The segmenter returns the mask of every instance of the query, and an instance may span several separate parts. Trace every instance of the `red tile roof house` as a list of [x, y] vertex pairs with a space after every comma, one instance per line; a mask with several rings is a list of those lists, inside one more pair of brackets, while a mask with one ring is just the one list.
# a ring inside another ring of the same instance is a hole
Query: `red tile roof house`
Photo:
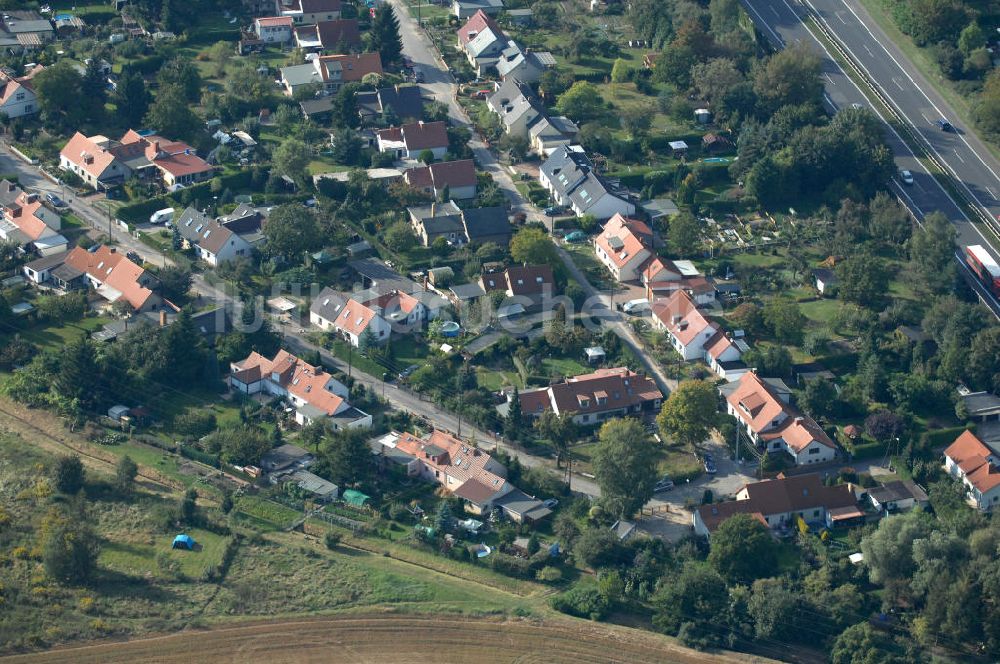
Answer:
[[348, 404], [348, 388], [321, 367], [314, 366], [281, 349], [273, 359], [269, 359], [253, 351], [246, 359], [231, 364], [229, 382], [232, 389], [248, 395], [263, 394], [286, 398], [295, 408], [295, 421], [301, 425], [326, 418], [335, 429], [348, 428], [371, 428], [372, 417]]
[[944, 452], [946, 471], [953, 477], [961, 481], [966, 491], [967, 502], [981, 511], [991, 510], [1000, 503], [1000, 458], [971, 431], [964, 431]]
[[406, 334], [422, 327], [424, 322], [434, 317], [426, 305], [416, 297], [399, 290], [393, 290], [379, 295], [367, 291], [356, 295], [338, 308], [334, 303], [333, 312], [337, 314], [331, 322], [318, 317], [317, 324], [325, 329], [331, 327], [338, 332], [355, 347], [359, 347], [366, 332], [370, 331], [374, 342], [380, 344], [389, 340], [392, 332]]
[[449, 191], [448, 199], [468, 199], [475, 198], [477, 191], [477, 176], [473, 159], [444, 162], [437, 162], [427, 166], [409, 169], [404, 172], [404, 180], [412, 187], [440, 199], [443, 195], [445, 186]]
[[166, 187], [191, 184], [210, 178], [215, 168], [199, 157], [191, 146], [179, 141], [173, 141], [154, 135], [144, 136], [133, 130], [128, 130], [119, 142], [103, 136], [86, 137], [78, 131], [60, 152], [60, 167], [77, 175], [92, 188], [102, 190], [115, 187], [134, 175], [147, 178], [158, 176]]
[[296, 25], [314, 24], [323, 21], [329, 21], [341, 18], [342, 0], [275, 0], [276, 11], [279, 15], [292, 18]]
[[655, 300], [652, 306], [654, 328], [664, 332], [675, 350], [686, 360], [704, 360], [719, 377], [734, 381], [749, 370], [741, 361], [742, 353], [749, 349], [744, 342], [730, 339], [719, 324], [708, 319], [697, 307], [692, 297], [685, 290], [678, 290], [668, 297]]
[[470, 64], [478, 75], [482, 75], [483, 71], [490, 67], [494, 67], [500, 59], [503, 52], [510, 44], [510, 40], [495, 21], [480, 9], [457, 31], [457, 48], [465, 53]]
[[42, 205], [37, 193], [28, 194], [11, 181], [3, 180], [0, 184], [0, 210], [2, 214], [0, 221], [0, 239], [17, 243], [21, 247], [32, 247], [43, 257], [57, 254], [67, 251], [68, 240], [59, 233], [61, 226], [61, 217]]
[[[519, 395], [522, 413], [526, 416], [537, 417], [547, 410], [559, 415], [570, 415], [575, 423], [587, 426], [595, 425], [612, 418], [628, 416], [640, 416], [644, 413], [654, 413], [658, 411], [662, 400], [662, 394], [652, 379], [623, 367], [600, 369], [595, 372], [566, 379], [549, 387], [523, 391]], [[497, 408], [504, 415], [513, 395], [507, 394], [508, 402]]]
[[41, 65], [35, 67], [24, 76], [18, 77], [12, 77], [4, 72], [0, 72], [0, 113], [4, 114], [11, 119], [37, 113], [39, 108], [32, 83], [32, 78], [44, 69]]
[[748, 514], [771, 529], [791, 527], [800, 516], [807, 523], [820, 523], [826, 526], [858, 524], [863, 518], [863, 513], [857, 503], [857, 498], [851, 485], [825, 486], [818, 474], [806, 474], [786, 478], [781, 475], [776, 479], [747, 484], [735, 495], [737, 500], [704, 505], [695, 510], [692, 520], [695, 533], [707, 538], [728, 518], [737, 514]]
[[546, 298], [552, 297], [555, 293], [555, 283], [552, 268], [548, 265], [533, 265], [529, 266], [510, 266], [498, 271], [484, 271], [479, 280], [479, 284], [485, 293], [502, 292], [506, 294], [508, 298], [517, 298], [516, 302], [524, 306], [526, 312], [531, 312], [541, 308]]
[[380, 152], [394, 154], [396, 159], [418, 159], [423, 150], [430, 150], [435, 160], [443, 158], [447, 152], [449, 144], [447, 130], [447, 123], [443, 121], [433, 122], [420, 122], [405, 124], [399, 127], [393, 127], [376, 132], [377, 145]]
[[255, 35], [265, 43], [271, 43], [286, 44], [292, 42], [293, 38], [293, 27], [294, 23], [292, 18], [287, 16], [274, 16], [254, 19], [253, 27]]
[[360, 82], [368, 74], [383, 74], [381, 59], [378, 53], [361, 53], [359, 54], [342, 54], [321, 56], [308, 63], [280, 68], [281, 80], [288, 96], [294, 96], [296, 90], [305, 85], [318, 84], [327, 92], [336, 93], [345, 83]]
[[372, 442], [376, 454], [392, 457], [405, 465], [408, 476], [439, 484], [451, 493], [463, 500], [468, 511], [478, 514], [487, 514], [498, 508], [516, 522], [533, 522], [551, 513], [541, 502], [526, 495], [506, 480], [507, 469], [484, 451], [445, 432], [434, 430], [425, 440], [408, 433], [392, 432]]
[[80, 247], [76, 247], [66, 255], [63, 268], [84, 275], [88, 284], [107, 301], [113, 303], [123, 299], [131, 305], [135, 312], [155, 311], [170, 305], [152, 290], [158, 285], [155, 278], [112, 247], [102, 246], [92, 253]]
[[617, 212], [605, 225], [602, 231], [594, 240], [595, 252], [598, 258], [620, 282], [637, 280], [646, 264], [653, 255], [652, 249], [653, 235], [652, 230], [644, 222], [624, 217]]
[[809, 465], [833, 460], [837, 452], [835, 444], [823, 430], [809, 417], [801, 413], [788, 402], [789, 395], [778, 391], [774, 386], [751, 372], [744, 374], [737, 380], [722, 386], [720, 390], [727, 402], [727, 412], [738, 419], [748, 435], [758, 446], [771, 452], [786, 452], [793, 457], [797, 465]]

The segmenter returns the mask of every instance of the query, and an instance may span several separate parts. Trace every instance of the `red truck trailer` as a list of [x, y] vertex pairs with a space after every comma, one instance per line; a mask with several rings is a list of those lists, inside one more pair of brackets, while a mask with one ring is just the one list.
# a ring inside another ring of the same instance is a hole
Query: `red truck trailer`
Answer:
[[965, 246], [965, 260], [969, 267], [977, 276], [980, 281], [995, 297], [1000, 298], [1000, 264], [980, 245]]

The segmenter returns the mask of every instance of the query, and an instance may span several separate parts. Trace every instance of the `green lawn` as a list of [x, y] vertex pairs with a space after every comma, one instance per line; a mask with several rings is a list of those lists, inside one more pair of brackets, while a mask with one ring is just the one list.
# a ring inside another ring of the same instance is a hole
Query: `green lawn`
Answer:
[[590, 370], [584, 363], [572, 358], [546, 358], [542, 360], [542, 366], [545, 372], [551, 377], [570, 377], [586, 373]]
[[173, 568], [191, 579], [200, 579], [207, 569], [220, 565], [228, 538], [197, 528], [183, 530], [195, 540], [197, 546], [194, 551], [175, 549], [171, 546], [175, 534], [167, 533], [143, 534], [141, 538], [129, 537], [118, 539], [114, 536], [110, 537], [101, 551], [99, 562], [100, 566], [134, 577], [160, 576]]
[[506, 386], [516, 386], [520, 389], [524, 388], [523, 382], [521, 381], [520, 376], [516, 371], [505, 371], [484, 367], [476, 367], [477, 383], [479, 387], [493, 391], [497, 391]]
[[59, 351], [72, 341], [101, 329], [106, 324], [112, 320], [110, 317], [96, 316], [92, 317], [86, 317], [78, 321], [68, 322], [61, 325], [37, 325], [20, 331], [21, 337], [45, 349]]
[[236, 505], [235, 510], [252, 518], [274, 527], [283, 528], [290, 526], [302, 516], [299, 512], [289, 507], [266, 499], [259, 496], [247, 496], [242, 497]]

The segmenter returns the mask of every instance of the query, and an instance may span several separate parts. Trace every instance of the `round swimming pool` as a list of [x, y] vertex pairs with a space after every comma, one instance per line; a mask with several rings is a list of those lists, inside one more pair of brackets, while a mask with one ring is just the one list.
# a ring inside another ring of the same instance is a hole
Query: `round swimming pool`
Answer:
[[457, 322], [453, 321], [447, 321], [442, 324], [441, 328], [441, 332], [443, 336], [448, 337], [458, 337], [460, 330], [460, 326]]

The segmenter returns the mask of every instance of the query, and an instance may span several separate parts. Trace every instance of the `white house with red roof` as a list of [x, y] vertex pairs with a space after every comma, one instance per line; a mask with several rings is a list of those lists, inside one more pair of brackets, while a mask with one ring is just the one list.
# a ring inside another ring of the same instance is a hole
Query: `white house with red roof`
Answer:
[[39, 109], [37, 98], [32, 85], [32, 78], [45, 68], [39, 65], [20, 77], [14, 77], [0, 70], [0, 112], [11, 119], [36, 114]]
[[159, 178], [166, 187], [177, 185], [188, 185], [208, 179], [216, 169], [198, 156], [195, 149], [183, 142], [170, 140], [156, 135], [144, 135], [134, 130], [128, 130], [118, 142], [100, 135], [88, 137], [78, 131], [60, 152], [60, 167], [79, 176], [85, 183], [98, 191], [119, 185], [132, 176], [150, 179]]
[[61, 234], [61, 219], [59, 215], [45, 207], [41, 202], [37, 193], [26, 193], [15, 184], [4, 179], [0, 184], [0, 211], [3, 215], [0, 219], [0, 239], [16, 243], [22, 247], [32, 247], [42, 256], [50, 256], [67, 251], [68, 240]]
[[114, 303], [123, 300], [129, 303], [135, 312], [155, 311], [165, 306], [165, 301], [152, 290], [158, 286], [157, 280], [140, 266], [134, 263], [114, 248], [104, 245], [92, 252], [77, 246], [67, 254], [61, 269], [65, 276], [83, 275], [86, 281], [102, 297], [109, 302]]
[[287, 44], [293, 40], [294, 19], [289, 16], [273, 16], [271, 17], [265, 17], [255, 18], [253, 24], [253, 30], [255, 35], [261, 40], [267, 43]]
[[[623, 367], [599, 369], [592, 373], [565, 379], [548, 387], [528, 390], [518, 393], [523, 416], [537, 417], [547, 411], [571, 417], [575, 423], [587, 426], [595, 425], [612, 418], [641, 415], [658, 411], [663, 396], [653, 379]], [[508, 393], [506, 403], [497, 408], [502, 414], [506, 413], [513, 395]]]
[[601, 233], [594, 240], [595, 252], [598, 258], [619, 281], [630, 281], [638, 279], [645, 265], [652, 255], [653, 233], [649, 226], [640, 220], [630, 219], [617, 213], [608, 220]]
[[361, 347], [363, 337], [370, 332], [370, 339], [377, 344], [381, 344], [387, 341], [392, 333], [388, 322], [373, 308], [351, 297], [344, 305], [333, 322], [334, 329], [338, 332], [355, 347]]
[[946, 471], [953, 477], [961, 481], [966, 491], [966, 497], [969, 504], [983, 511], [991, 510], [1000, 503], [1000, 459], [993, 450], [984, 443], [972, 431], [964, 431], [944, 452]]
[[479, 9], [461, 27], [457, 32], [457, 48], [464, 52], [471, 66], [481, 75], [484, 69], [495, 66], [500, 60], [504, 50], [510, 48], [511, 42], [495, 20]]
[[673, 348], [686, 360], [704, 360], [719, 377], [734, 381], [749, 370], [741, 360], [742, 354], [749, 349], [744, 341], [731, 339], [717, 322], [709, 320], [699, 308], [691, 295], [685, 290], [675, 290], [669, 297], [655, 299], [652, 306], [654, 327], [666, 334]]
[[447, 123], [443, 121], [431, 122], [418, 121], [400, 126], [376, 131], [377, 145], [380, 152], [394, 154], [397, 159], [418, 159], [424, 150], [429, 150], [433, 155], [434, 159], [442, 159], [448, 151], [449, 144], [447, 130]]
[[281, 349], [272, 360], [254, 352], [242, 361], [231, 363], [229, 381], [232, 389], [248, 395], [265, 394], [286, 398], [295, 409], [295, 421], [302, 425], [326, 418], [335, 429], [360, 428], [370, 428], [372, 424], [371, 416], [351, 406], [347, 400], [349, 395], [348, 388], [320, 366], [314, 366]]
[[[317, 315], [316, 324], [325, 329], [331, 327], [342, 335], [355, 347], [361, 346], [364, 335], [370, 332], [372, 341], [379, 344], [386, 342], [394, 331], [398, 333], [408, 333], [421, 327], [423, 323], [434, 318], [437, 313], [431, 311], [421, 300], [405, 292], [396, 289], [383, 293], [361, 292], [341, 305], [335, 302], [334, 317], [331, 322]], [[326, 301], [331, 298], [327, 294]]]
[[833, 460], [836, 455], [836, 445], [815, 421], [800, 412], [789, 402], [790, 394], [779, 390], [773, 384], [751, 372], [746, 372], [737, 380], [722, 386], [720, 390], [727, 402], [727, 412], [739, 420], [748, 435], [758, 446], [770, 452], [787, 452], [795, 461], [797, 465], [809, 465]]

